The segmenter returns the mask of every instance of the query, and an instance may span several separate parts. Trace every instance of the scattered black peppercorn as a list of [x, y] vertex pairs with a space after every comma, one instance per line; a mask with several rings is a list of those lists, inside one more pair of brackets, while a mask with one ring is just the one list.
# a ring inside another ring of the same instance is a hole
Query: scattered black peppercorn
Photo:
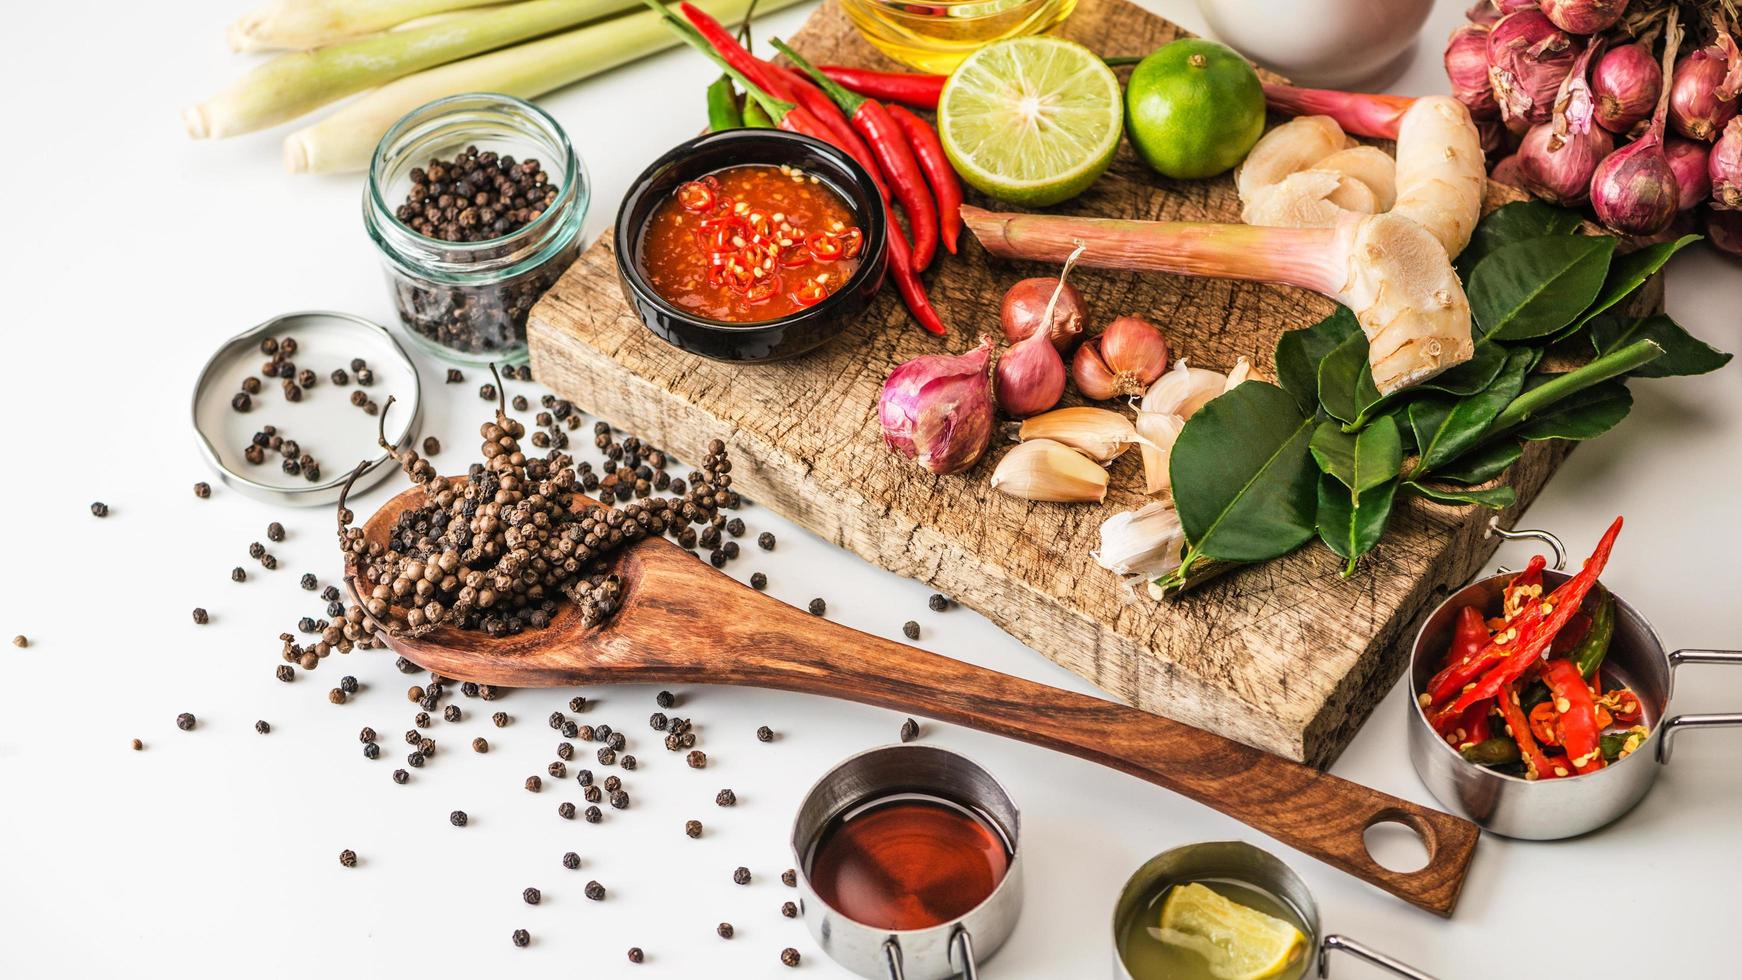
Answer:
[[558, 815], [564, 819], [573, 819], [576, 812], [576, 805], [571, 802], [565, 801], [560, 803], [557, 809]]
[[566, 767], [562, 761], [553, 761], [547, 766], [547, 770], [551, 778], [562, 779], [567, 777]]
[[596, 824], [600, 822], [602, 818], [602, 811], [596, 806], [589, 806], [583, 814], [587, 822]]
[[821, 616], [825, 614], [826, 610], [826, 602], [820, 597], [811, 599], [808, 605], [808, 610], [812, 615]]
[[611, 765], [615, 763], [616, 759], [616, 752], [612, 749], [608, 747], [598, 749], [597, 758], [601, 765]]
[[724, 807], [734, 807], [737, 801], [734, 791], [729, 789], [722, 789], [716, 796], [715, 802], [717, 806]]
[[451, 384], [463, 383], [464, 377], [462, 373], [459, 369], [449, 368], [446, 373], [445, 382]]
[[522, 896], [525, 903], [531, 905], [536, 905], [540, 904], [541, 898], [541, 893], [539, 889], [535, 887], [528, 887], [523, 890]]
[[487, 753], [489, 749], [488, 741], [482, 737], [476, 737], [471, 741], [472, 749], [477, 753]]
[[202, 499], [206, 499], [210, 497], [211, 493], [211, 488], [209, 483], [201, 481], [194, 484], [193, 490], [196, 497]]
[[93, 515], [100, 518], [108, 517], [109, 509], [107, 504], [99, 501], [93, 502], [90, 506], [90, 510]]
[[270, 523], [267, 528], [267, 535], [268, 539], [274, 542], [282, 542], [286, 536], [286, 532], [283, 526], [280, 522], [275, 521]]
[[176, 719], [176, 724], [179, 729], [185, 731], [190, 731], [196, 726], [196, 720], [193, 714], [184, 712], [178, 715]]
[[342, 704], [346, 703], [348, 695], [340, 688], [335, 688], [330, 689], [329, 696], [329, 701], [334, 704]]
[[619, 765], [626, 770], [634, 771], [637, 768], [638, 762], [635, 756], [631, 754], [624, 754], [619, 760]]
[[480, 399], [487, 401], [493, 401], [497, 399], [497, 390], [495, 385], [487, 382], [480, 387], [478, 392]]
[[570, 870], [575, 870], [579, 868], [581, 860], [577, 853], [571, 851], [565, 853], [562, 858], [562, 863], [564, 868]]
[[269, 734], [271, 730], [270, 724], [264, 720], [257, 720], [254, 726], [256, 732], [262, 735]]
[[413, 768], [420, 768], [424, 765], [425, 757], [420, 751], [413, 751], [407, 755], [407, 764]]
[[651, 728], [657, 731], [663, 731], [667, 728], [668, 720], [667, 716], [661, 712], [655, 712], [650, 715], [649, 722]]
[[946, 597], [939, 593], [933, 593], [928, 600], [928, 605], [931, 610], [937, 612], [941, 612], [946, 611], [952, 602]]
[[557, 744], [556, 753], [560, 759], [566, 761], [572, 759], [574, 749], [571, 743], [564, 741]]
[[702, 835], [703, 829], [702, 823], [698, 820], [691, 819], [685, 822], [685, 832], [687, 836], [693, 839], [697, 839]]
[[498, 728], [506, 727], [510, 717], [504, 712], [499, 711], [492, 714], [491, 718], [494, 725]]
[[686, 755], [686, 762], [691, 769], [701, 769], [706, 767], [707, 759], [705, 753], [700, 750], [693, 750]]
[[733, 871], [732, 878], [735, 884], [742, 885], [750, 884], [751, 874], [748, 868], [743, 866], [739, 866]]
[[594, 779], [594, 773], [589, 769], [582, 768], [577, 772], [577, 780], [580, 786], [585, 787], [592, 786]]
[[627, 792], [623, 790], [618, 790], [610, 794], [609, 802], [612, 807], [620, 810], [627, 809], [630, 804], [630, 798]]
[[346, 675], [340, 678], [339, 688], [347, 694], [356, 694], [359, 688], [359, 683], [356, 677], [351, 675]]
[[606, 777], [602, 784], [603, 788], [606, 792], [614, 792], [621, 787], [623, 781], [618, 777], [614, 775]]
[[733, 926], [728, 922], [721, 922], [716, 926], [716, 931], [719, 936], [724, 939], [729, 939], [733, 938], [735, 931]]
[[603, 793], [600, 787], [595, 785], [591, 785], [584, 788], [583, 795], [587, 802], [596, 804], [603, 799]]
[[529, 406], [529, 402], [523, 394], [516, 394], [510, 402], [514, 410], [523, 412], [527, 410]]
[[306, 591], [314, 591], [318, 585], [318, 580], [313, 573], [304, 573], [299, 580], [300, 587]]
[[769, 551], [774, 550], [776, 543], [775, 535], [771, 532], [765, 532], [759, 534], [757, 540], [758, 545], [762, 550]]
[[801, 959], [800, 953], [794, 948], [790, 947], [785, 947], [780, 954], [780, 960], [782, 964], [788, 967], [796, 968], [800, 965]]
[[604, 886], [595, 880], [590, 880], [584, 888], [584, 894], [588, 899], [596, 901], [601, 901], [605, 898], [606, 892]]
[[537, 774], [527, 777], [524, 783], [524, 788], [530, 792], [540, 792], [542, 787], [542, 780]]
[[674, 706], [676, 702], [675, 694], [667, 690], [662, 690], [656, 694], [656, 703], [659, 707], [668, 709]]
[[357, 862], [357, 856], [353, 850], [345, 849], [339, 853], [339, 861], [342, 866], [348, 868], [354, 868]]
[[448, 704], [443, 710], [443, 716], [445, 720], [451, 723], [461, 721], [462, 713], [458, 706], [453, 704]]
[[775, 734], [770, 727], [765, 725], [759, 727], [756, 731], [756, 737], [761, 742], [767, 743], [773, 741]]
[[905, 637], [910, 640], [918, 640], [920, 632], [919, 624], [916, 621], [910, 620], [905, 622], [902, 627], [902, 631]]
[[456, 827], [465, 827], [468, 823], [468, 816], [463, 810], [455, 810], [450, 813], [449, 818], [451, 824]]
[[439, 454], [441, 450], [441, 443], [435, 436], [429, 436], [424, 439], [422, 445], [422, 449], [425, 456], [433, 456]]
[[783, 884], [789, 887], [796, 887], [797, 883], [796, 873], [795, 869], [789, 868], [782, 872], [780, 877]]
[[[202, 607], [195, 607], [192, 611], [192, 616], [193, 622], [197, 625], [206, 625], [209, 621], [209, 613]], [[13, 645], [22, 647], [27, 645], [27, 643], [19, 643], [16, 637]]]
[[766, 589], [767, 579], [765, 574], [761, 572], [754, 572], [750, 577], [750, 585], [755, 589], [759, 591]]
[[397, 784], [405, 784], [409, 778], [409, 773], [404, 769], [395, 769], [392, 775], [393, 781]]
[[232, 569], [230, 576], [233, 582], [243, 582], [247, 579], [247, 574], [244, 568], [237, 566]]
[[615, 751], [622, 751], [626, 745], [626, 738], [622, 733], [612, 732], [606, 739], [607, 745]]
[[630, 962], [638, 964], [643, 962], [644, 958], [644, 953], [640, 947], [630, 947], [627, 953], [628, 958]]
[[233, 410], [239, 413], [246, 413], [250, 411], [252, 407], [252, 398], [245, 390], [234, 395], [231, 401], [231, 406]]
[[281, 664], [275, 670], [275, 677], [282, 682], [288, 683], [293, 681], [295, 676], [295, 669], [289, 664]]
[[379, 745], [374, 742], [367, 742], [363, 744], [363, 753], [366, 759], [370, 760], [374, 760], [378, 758], [380, 753]]
[[23, 634], [17, 634], [12, 640], [12, 644], [18, 648], [28, 648], [30, 640]]
[[135, 751], [139, 751], [143, 749], [143, 742], [137, 738], [131, 739], [131, 748]]
[[527, 930], [523, 929], [515, 929], [511, 935], [511, 939], [514, 945], [521, 948], [527, 947], [530, 942], [530, 936]]
[[781, 913], [784, 917], [791, 918], [796, 918], [798, 914], [798, 910], [796, 904], [790, 901], [782, 903], [781, 909]]

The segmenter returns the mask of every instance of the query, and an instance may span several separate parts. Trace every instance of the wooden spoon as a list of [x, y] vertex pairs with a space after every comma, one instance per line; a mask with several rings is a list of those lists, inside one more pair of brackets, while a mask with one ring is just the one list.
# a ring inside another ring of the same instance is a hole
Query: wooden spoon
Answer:
[[[597, 627], [585, 628], [572, 604], [563, 606], [546, 628], [501, 638], [443, 627], [417, 639], [388, 637], [389, 647], [423, 668], [464, 681], [509, 687], [544, 687], [604, 683], [683, 683], [736, 684], [825, 695], [910, 712], [1062, 751], [1122, 771], [1204, 803], [1276, 839], [1435, 914], [1451, 916], [1480, 833], [1474, 823], [1370, 789], [1208, 732], [1119, 704], [1042, 685], [856, 631], [809, 614], [740, 584], [664, 538], [647, 538], [622, 551], [614, 569], [623, 581], [622, 605], [613, 617]], [[1379, 866], [1366, 849], [1364, 831], [1379, 822], [1400, 822], [1420, 833], [1430, 857], [1426, 866], [1411, 873]], [[384, 544], [398, 515], [422, 494], [414, 487], [389, 501], [364, 525], [368, 540]]]

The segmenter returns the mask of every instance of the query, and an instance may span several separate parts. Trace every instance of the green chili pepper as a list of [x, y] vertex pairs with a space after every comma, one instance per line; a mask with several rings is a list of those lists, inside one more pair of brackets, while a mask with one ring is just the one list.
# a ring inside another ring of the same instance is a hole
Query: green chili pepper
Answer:
[[1596, 607], [1592, 615], [1591, 627], [1584, 639], [1569, 656], [1587, 681], [1597, 673], [1609, 648], [1613, 634], [1616, 613], [1614, 596], [1599, 585]]
[[731, 77], [723, 75], [707, 87], [707, 105], [710, 131], [717, 132], [744, 127], [743, 114], [739, 107], [736, 91]]
[[1602, 756], [1606, 762], [1612, 763], [1619, 759], [1626, 740], [1630, 736], [1624, 732], [1602, 734], [1600, 741], [1600, 748]]
[[1461, 748], [1461, 753], [1467, 761], [1483, 766], [1497, 766], [1519, 762], [1521, 758], [1520, 750], [1515, 740], [1505, 737], [1496, 737]]
[[1546, 685], [1539, 680], [1533, 681], [1524, 688], [1520, 695], [1520, 703], [1521, 711], [1528, 717], [1530, 712], [1536, 705], [1550, 700], [1550, 694]]
[[756, 99], [748, 99], [743, 109], [743, 125], [748, 128], [774, 128], [774, 124], [771, 118]]

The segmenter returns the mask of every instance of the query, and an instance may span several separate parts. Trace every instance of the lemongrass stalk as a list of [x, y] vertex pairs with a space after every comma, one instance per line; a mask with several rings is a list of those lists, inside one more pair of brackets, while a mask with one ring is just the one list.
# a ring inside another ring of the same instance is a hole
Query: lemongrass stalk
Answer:
[[1331, 90], [1303, 88], [1283, 84], [1265, 83], [1263, 88], [1268, 108], [1281, 114], [1293, 116], [1320, 115], [1331, 117], [1348, 134], [1372, 138], [1396, 139], [1403, 115], [1416, 100], [1410, 97], [1383, 94], [1351, 93]]
[[1345, 214], [1329, 228], [1283, 228], [1227, 224], [1123, 220], [992, 212], [965, 205], [960, 212], [968, 228], [992, 254], [1007, 258], [1062, 262], [1080, 245], [1086, 247], [1079, 260], [1082, 265], [1292, 285], [1320, 293], [1352, 309], [1369, 340], [1369, 365], [1379, 392], [1389, 394], [1470, 359], [1474, 351], [1467, 297], [1444, 249], [1419, 223], [1394, 214]]
[[[547, 38], [460, 61], [398, 79], [356, 99], [325, 118], [286, 137], [282, 153], [287, 171], [294, 173], [346, 172], [366, 169], [380, 137], [404, 114], [433, 99], [471, 91], [491, 91], [530, 99], [677, 44], [678, 39], [661, 25], [661, 16], [645, 10], [593, 24]], [[697, 5], [724, 22], [742, 19], [751, 0], [698, 0]], [[792, 5], [799, 0], [759, 0], [757, 12], [771, 12]]]
[[415, 72], [607, 16], [633, 5], [633, 0], [528, 0], [413, 30], [372, 35], [317, 50], [280, 55], [254, 69], [228, 89], [208, 101], [183, 112], [189, 134], [196, 138], [225, 137], [261, 129], [296, 117], [337, 99]]
[[428, 15], [497, 3], [501, 0], [275, 0], [265, 6], [250, 12], [231, 24], [225, 33], [231, 49], [238, 52], [272, 50], [308, 50], [399, 25]]

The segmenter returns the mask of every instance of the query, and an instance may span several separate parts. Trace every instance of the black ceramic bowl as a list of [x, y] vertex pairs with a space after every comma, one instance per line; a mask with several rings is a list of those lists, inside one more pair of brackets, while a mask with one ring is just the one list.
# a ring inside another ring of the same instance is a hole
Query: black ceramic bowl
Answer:
[[[771, 361], [798, 356], [825, 344], [866, 307], [883, 282], [887, 261], [887, 226], [880, 195], [868, 173], [847, 154], [818, 140], [778, 129], [741, 129], [707, 134], [681, 143], [656, 160], [632, 182], [616, 218], [616, 264], [624, 297], [650, 331], [681, 350], [722, 361]], [[846, 283], [816, 305], [777, 319], [753, 323], [735, 323], [708, 319], [676, 306], [659, 295], [643, 275], [640, 258], [643, 232], [656, 207], [682, 183], [728, 167], [753, 164], [790, 165], [816, 176], [847, 203], [865, 236], [860, 265]]]

